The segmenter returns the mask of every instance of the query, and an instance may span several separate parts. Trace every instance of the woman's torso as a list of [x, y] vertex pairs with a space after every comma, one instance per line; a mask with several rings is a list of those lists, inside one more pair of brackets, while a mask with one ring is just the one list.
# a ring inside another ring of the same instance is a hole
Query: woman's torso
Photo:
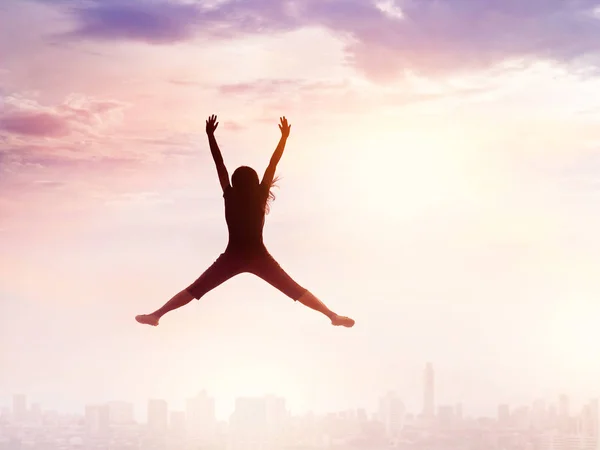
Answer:
[[262, 195], [250, 196], [237, 193], [231, 186], [224, 191], [225, 209], [225, 216], [229, 233], [229, 239], [227, 251], [249, 253], [266, 251], [263, 241], [263, 232], [265, 217], [265, 209], [266, 199]]

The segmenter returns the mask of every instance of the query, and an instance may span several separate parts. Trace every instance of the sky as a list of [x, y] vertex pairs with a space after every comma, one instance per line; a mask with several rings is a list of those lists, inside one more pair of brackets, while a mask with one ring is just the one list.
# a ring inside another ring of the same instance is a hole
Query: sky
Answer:
[[[228, 417], [235, 396], [273, 393], [285, 396], [292, 412], [337, 410], [361, 406], [373, 410], [380, 395], [394, 389], [413, 413], [421, 409], [423, 368], [429, 360], [435, 365], [437, 404], [462, 403], [466, 414], [494, 413], [497, 403], [519, 404], [567, 393], [578, 403], [600, 394], [599, 323], [600, 185], [600, 9], [590, 0], [490, 0], [395, 0], [217, 1], [141, 0], [3, 0], [0, 9], [0, 404], [9, 405], [12, 394], [21, 392], [48, 408], [83, 411], [83, 404], [126, 399], [143, 408], [147, 398], [166, 398], [175, 409], [203, 388], [218, 399], [218, 415]], [[221, 194], [203, 123], [213, 113], [220, 121], [216, 134], [228, 169], [250, 164], [262, 173], [279, 139], [278, 119], [285, 114], [293, 128], [277, 173], [281, 178], [265, 228], [266, 246], [286, 271], [336, 311], [357, 320], [354, 329], [340, 329], [251, 275], [240, 275], [199, 300], [164, 317], [157, 329], [136, 324], [134, 315], [152, 311], [197, 278], [225, 248], [227, 238]]]

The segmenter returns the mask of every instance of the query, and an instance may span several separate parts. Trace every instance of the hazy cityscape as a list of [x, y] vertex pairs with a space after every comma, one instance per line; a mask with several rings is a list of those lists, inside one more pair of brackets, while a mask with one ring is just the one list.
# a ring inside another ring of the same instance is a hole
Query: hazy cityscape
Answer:
[[80, 415], [61, 414], [30, 402], [26, 394], [21, 393], [12, 395], [12, 405], [0, 405], [0, 450], [34, 449], [39, 450], [79, 449], [142, 450], [150, 449], [175, 450], [208, 449], [214, 450], [339, 449], [376, 450], [385, 448], [431, 450], [459, 449], [484, 450], [600, 450], [599, 428], [600, 422], [598, 399], [591, 399], [579, 412], [572, 409], [568, 394], [561, 394], [555, 399], [538, 399], [530, 405], [498, 404], [496, 417], [473, 418], [463, 414], [463, 404], [437, 405], [435, 398], [435, 376], [433, 364], [427, 363], [423, 375], [423, 400], [421, 411], [408, 411], [398, 393], [390, 392], [380, 398], [378, 411], [370, 411], [360, 408], [318, 415], [314, 414], [294, 415], [289, 411], [285, 399], [276, 395], [237, 398], [233, 412], [227, 421], [218, 421], [215, 412], [215, 398], [205, 391], [187, 399], [184, 410], [170, 410], [167, 400], [149, 398], [143, 421], [136, 421], [133, 403], [122, 401], [86, 405]]

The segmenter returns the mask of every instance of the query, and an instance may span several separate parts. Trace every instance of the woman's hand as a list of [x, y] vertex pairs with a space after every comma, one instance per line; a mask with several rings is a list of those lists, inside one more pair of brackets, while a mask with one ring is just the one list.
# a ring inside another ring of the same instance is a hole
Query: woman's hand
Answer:
[[288, 124], [287, 120], [285, 116], [280, 118], [280, 122], [279, 127], [281, 131], [283, 139], [288, 137], [290, 133], [291, 125]]
[[206, 121], [206, 133], [209, 135], [213, 135], [215, 131], [218, 126], [217, 117], [216, 115], [211, 115]]

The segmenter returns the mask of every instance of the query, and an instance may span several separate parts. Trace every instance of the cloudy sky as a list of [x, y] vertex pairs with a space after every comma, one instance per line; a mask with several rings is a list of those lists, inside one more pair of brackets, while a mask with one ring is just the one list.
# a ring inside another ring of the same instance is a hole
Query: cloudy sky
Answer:
[[[235, 395], [271, 392], [286, 396], [292, 412], [374, 406], [381, 393], [395, 389], [413, 412], [420, 409], [422, 369], [427, 361], [435, 363], [439, 404], [463, 401], [466, 413], [493, 412], [498, 402], [527, 403], [542, 396], [552, 400], [565, 391], [578, 403], [600, 393], [599, 327], [600, 181], [600, 11], [591, 0], [448, 0], [387, 0], [226, 1], [130, 0], [3, 0], [0, 13], [0, 404], [9, 405], [11, 393], [23, 392], [48, 407], [80, 411], [85, 403], [124, 398], [142, 406], [148, 397], [166, 398], [178, 409], [186, 398], [205, 388], [219, 399], [219, 414], [226, 418]], [[133, 316], [153, 310], [200, 275], [224, 248], [227, 239], [221, 194], [203, 127], [207, 115], [219, 114], [217, 137], [230, 171], [244, 163], [263, 171], [279, 139], [278, 118], [286, 114], [293, 128], [279, 171], [280, 187], [264, 232], [269, 250], [292, 276], [339, 312], [356, 318], [355, 329], [338, 329], [251, 275], [241, 275], [181, 310], [166, 316], [157, 329], [137, 325]]]

